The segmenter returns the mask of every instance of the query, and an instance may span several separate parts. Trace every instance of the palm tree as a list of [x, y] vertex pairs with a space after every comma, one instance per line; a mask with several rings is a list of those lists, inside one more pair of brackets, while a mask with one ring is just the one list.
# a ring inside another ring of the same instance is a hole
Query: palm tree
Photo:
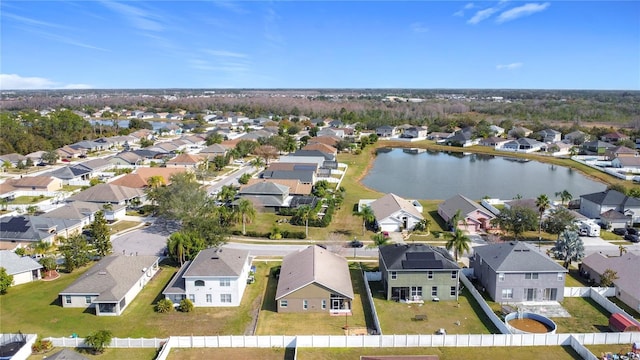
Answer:
[[456, 213], [452, 216], [450, 220], [450, 224], [451, 228], [455, 230], [456, 229], [458, 228], [458, 224], [461, 219], [462, 216], [461, 211], [460, 209], [457, 209]]
[[389, 244], [389, 240], [390, 238], [381, 233], [377, 233], [373, 235], [372, 235], [371, 239], [373, 240], [373, 244], [368, 245], [367, 247], [370, 248], [378, 248]]
[[542, 217], [544, 213], [550, 206], [550, 201], [546, 194], [540, 194], [536, 200], [536, 205], [538, 209], [539, 215], [539, 245], [540, 247], [541, 235]]
[[162, 186], [166, 185], [164, 177], [163, 177], [159, 175], [155, 175], [148, 178], [147, 181], [148, 186], [153, 189], [156, 189]]
[[366, 229], [366, 224], [369, 223], [373, 223], [375, 220], [375, 215], [372, 209], [369, 205], [364, 205], [360, 211], [355, 213], [356, 216], [361, 216], [363, 219], [363, 235], [365, 235]]
[[54, 246], [50, 243], [46, 241], [41, 240], [37, 242], [30, 245], [30, 246], [35, 254], [42, 255], [46, 255], [52, 251]]
[[167, 244], [168, 252], [173, 258], [179, 262], [181, 267], [185, 261], [187, 248], [186, 240], [182, 233], [177, 232], [171, 235], [168, 239]]
[[301, 218], [305, 224], [305, 232], [307, 239], [308, 237], [308, 226], [309, 214], [311, 210], [311, 207], [307, 205], [302, 205], [298, 210], [297, 216]]
[[561, 205], [565, 205], [564, 204], [565, 201], [569, 202], [572, 200], [573, 196], [565, 188], [565, 190], [558, 192], [555, 193], [555, 196], [560, 197], [561, 201]]
[[456, 262], [458, 261], [458, 256], [462, 253], [470, 250], [470, 245], [471, 241], [469, 237], [463, 233], [461, 229], [455, 229], [454, 232], [448, 234], [449, 239], [446, 244], [446, 249], [451, 250], [453, 249]]
[[254, 207], [252, 202], [247, 199], [240, 199], [238, 203], [237, 209], [237, 213], [240, 218], [241, 216], [242, 226], [243, 226], [242, 231], [243, 235], [247, 234], [246, 233], [246, 222], [250, 222], [254, 220], [256, 216], [256, 211]]

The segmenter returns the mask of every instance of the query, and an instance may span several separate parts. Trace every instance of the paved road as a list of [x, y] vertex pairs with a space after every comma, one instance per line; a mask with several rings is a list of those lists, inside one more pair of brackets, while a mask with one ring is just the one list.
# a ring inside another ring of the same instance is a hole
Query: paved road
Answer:
[[248, 173], [252, 173], [257, 171], [257, 168], [246, 164], [238, 170], [232, 173], [228, 176], [218, 181], [214, 184], [210, 186], [207, 190], [209, 194], [217, 193], [223, 186], [228, 185], [239, 186], [238, 180], [243, 174]]
[[144, 228], [126, 233], [122, 235], [118, 235], [112, 236], [113, 254], [140, 255], [151, 255], [162, 256], [165, 250], [167, 237], [170, 235], [170, 232], [166, 231], [164, 227], [156, 224]]

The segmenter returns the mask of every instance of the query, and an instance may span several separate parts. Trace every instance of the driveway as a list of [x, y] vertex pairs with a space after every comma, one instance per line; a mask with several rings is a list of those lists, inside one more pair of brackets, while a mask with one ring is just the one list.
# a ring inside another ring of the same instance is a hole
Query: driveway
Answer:
[[112, 237], [113, 253], [115, 254], [138, 255], [150, 255], [163, 256], [165, 251], [167, 238], [170, 234], [164, 227], [156, 224], [126, 233], [122, 235], [116, 235]]

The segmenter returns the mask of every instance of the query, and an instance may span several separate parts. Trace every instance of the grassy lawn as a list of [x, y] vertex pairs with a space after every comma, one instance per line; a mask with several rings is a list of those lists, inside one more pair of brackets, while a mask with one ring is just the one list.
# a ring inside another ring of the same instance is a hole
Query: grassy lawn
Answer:
[[226, 308], [196, 308], [192, 313], [179, 313], [159, 314], [154, 311], [154, 305], [161, 296], [162, 291], [177, 269], [170, 266], [162, 266], [161, 270], [126, 309], [123, 315], [116, 317], [99, 317], [94, 315], [92, 310], [76, 308], [62, 308], [56, 295], [85, 272], [86, 268], [70, 274], [62, 274], [61, 278], [50, 282], [40, 281], [10, 288], [8, 293], [2, 296], [0, 303], [0, 312], [2, 316], [0, 331], [9, 332], [38, 333], [45, 337], [50, 336], [56, 337], [69, 336], [74, 332], [82, 337], [93, 331], [104, 329], [111, 330], [115, 337], [167, 337], [171, 335], [217, 335], [244, 334], [250, 326], [253, 313], [257, 310], [267, 278], [268, 265], [257, 264], [257, 282], [247, 287], [240, 307]]
[[[85, 349], [75, 349], [83, 356], [89, 359], [110, 360], [126, 359], [145, 360], [151, 360], [155, 359], [158, 350], [154, 348], [113, 348], [111, 349], [107, 348], [102, 354], [96, 355], [86, 351]], [[53, 350], [44, 354], [32, 355], [26, 359], [30, 360], [41, 360], [52, 356], [62, 350], [62, 348], [54, 348]]]
[[640, 313], [627, 305], [616, 297], [608, 297], [608, 301], [609, 300], [614, 303], [629, 314], [630, 315], [635, 318], [635, 319], [640, 321]]
[[615, 234], [613, 232], [607, 231], [601, 231], [600, 233], [600, 237], [604, 240], [610, 241], [623, 240], [623, 237]]
[[112, 235], [113, 234], [132, 228], [141, 224], [141, 222], [133, 221], [121, 220], [109, 226], [111, 230]]
[[[456, 301], [427, 302], [423, 304], [409, 304], [385, 300], [381, 282], [370, 282], [376, 309], [382, 329], [383, 334], [432, 334], [441, 328], [445, 328], [448, 334], [484, 334], [499, 333], [482, 311], [466, 288], [459, 298], [460, 307]], [[412, 320], [417, 313], [427, 315], [427, 320], [417, 321]], [[461, 325], [456, 325], [457, 321]]]
[[582, 359], [570, 346], [539, 346], [537, 347], [477, 347], [471, 348], [467, 347], [421, 348], [298, 348], [298, 360], [323, 360], [327, 359], [338, 360], [357, 360], [362, 355], [380, 356], [387, 355], [437, 355], [440, 360], [479, 359], [506, 359], [515, 360], [548, 359], [561, 360]]
[[590, 286], [584, 278], [580, 277], [578, 269], [574, 268], [570, 268], [568, 276], [566, 276], [565, 281], [565, 286], [568, 287], [586, 287]]
[[81, 186], [67, 185], [63, 185], [61, 190], [64, 191], [68, 192], [72, 192], [76, 190], [79, 190], [83, 187]]
[[557, 333], [589, 333], [608, 332], [608, 321], [610, 313], [603, 308], [590, 298], [583, 298], [573, 297], [571, 298], [565, 298], [561, 305], [571, 314], [571, 318], [555, 318], [551, 319], [558, 325]]
[[351, 264], [350, 269], [355, 298], [352, 304], [352, 316], [331, 316], [324, 312], [320, 313], [278, 313], [276, 305], [275, 296], [277, 285], [277, 281], [274, 276], [269, 277], [268, 283], [258, 321], [256, 335], [344, 335], [343, 327], [346, 325], [350, 327], [367, 327], [367, 323], [363, 305], [364, 285], [361, 273], [357, 264]]
[[51, 198], [52, 197], [28, 196], [20, 196], [18, 197], [8, 203], [14, 205], [19, 205], [34, 204]]
[[293, 359], [293, 350], [288, 351], [283, 348], [172, 348], [168, 360], [189, 360], [212, 359], [222, 359], [247, 360], [259, 359], [264, 360], [274, 360]]

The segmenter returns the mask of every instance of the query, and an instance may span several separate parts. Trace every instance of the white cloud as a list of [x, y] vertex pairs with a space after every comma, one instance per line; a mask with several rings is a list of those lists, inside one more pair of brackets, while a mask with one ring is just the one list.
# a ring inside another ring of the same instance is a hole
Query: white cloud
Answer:
[[524, 64], [520, 62], [514, 62], [516, 63], [504, 64], [500, 64], [496, 66], [496, 69], [499, 70], [514, 70], [522, 67]]
[[0, 74], [0, 89], [5, 90], [23, 90], [46, 89], [84, 89], [93, 88], [93, 86], [86, 84], [63, 84], [57, 83], [49, 79], [40, 77], [24, 77], [17, 74]]
[[473, 17], [470, 18], [467, 22], [467, 23], [472, 24], [477, 24], [482, 21], [487, 19], [490, 17], [499, 10], [499, 9], [495, 7], [491, 7], [486, 9], [480, 10], [475, 13]]
[[204, 52], [210, 55], [220, 57], [224, 57], [243, 58], [247, 58], [247, 54], [240, 53], [224, 50], [204, 50]]
[[129, 21], [136, 28], [147, 31], [154, 31], [158, 32], [163, 30], [164, 28], [162, 24], [163, 19], [156, 14], [143, 9], [126, 4], [124, 4], [112, 1], [104, 1], [102, 2], [105, 6], [118, 13]]
[[56, 28], [68, 28], [68, 27], [49, 22], [38, 20], [17, 15], [5, 12], [4, 11], [3, 18], [9, 18], [26, 25], [43, 27]]
[[501, 23], [517, 19], [518, 18], [527, 16], [546, 10], [550, 5], [549, 1], [544, 3], [530, 3], [507, 10], [501, 13], [496, 20], [496, 22]]
[[429, 30], [423, 23], [419, 22], [416, 22], [411, 24], [411, 28], [413, 32], [418, 33], [424, 33], [429, 31]]
[[237, 1], [229, 1], [220, 0], [216, 1], [212, 1], [213, 4], [223, 9], [228, 10], [237, 14], [244, 14], [248, 12], [245, 9], [241, 7]]

